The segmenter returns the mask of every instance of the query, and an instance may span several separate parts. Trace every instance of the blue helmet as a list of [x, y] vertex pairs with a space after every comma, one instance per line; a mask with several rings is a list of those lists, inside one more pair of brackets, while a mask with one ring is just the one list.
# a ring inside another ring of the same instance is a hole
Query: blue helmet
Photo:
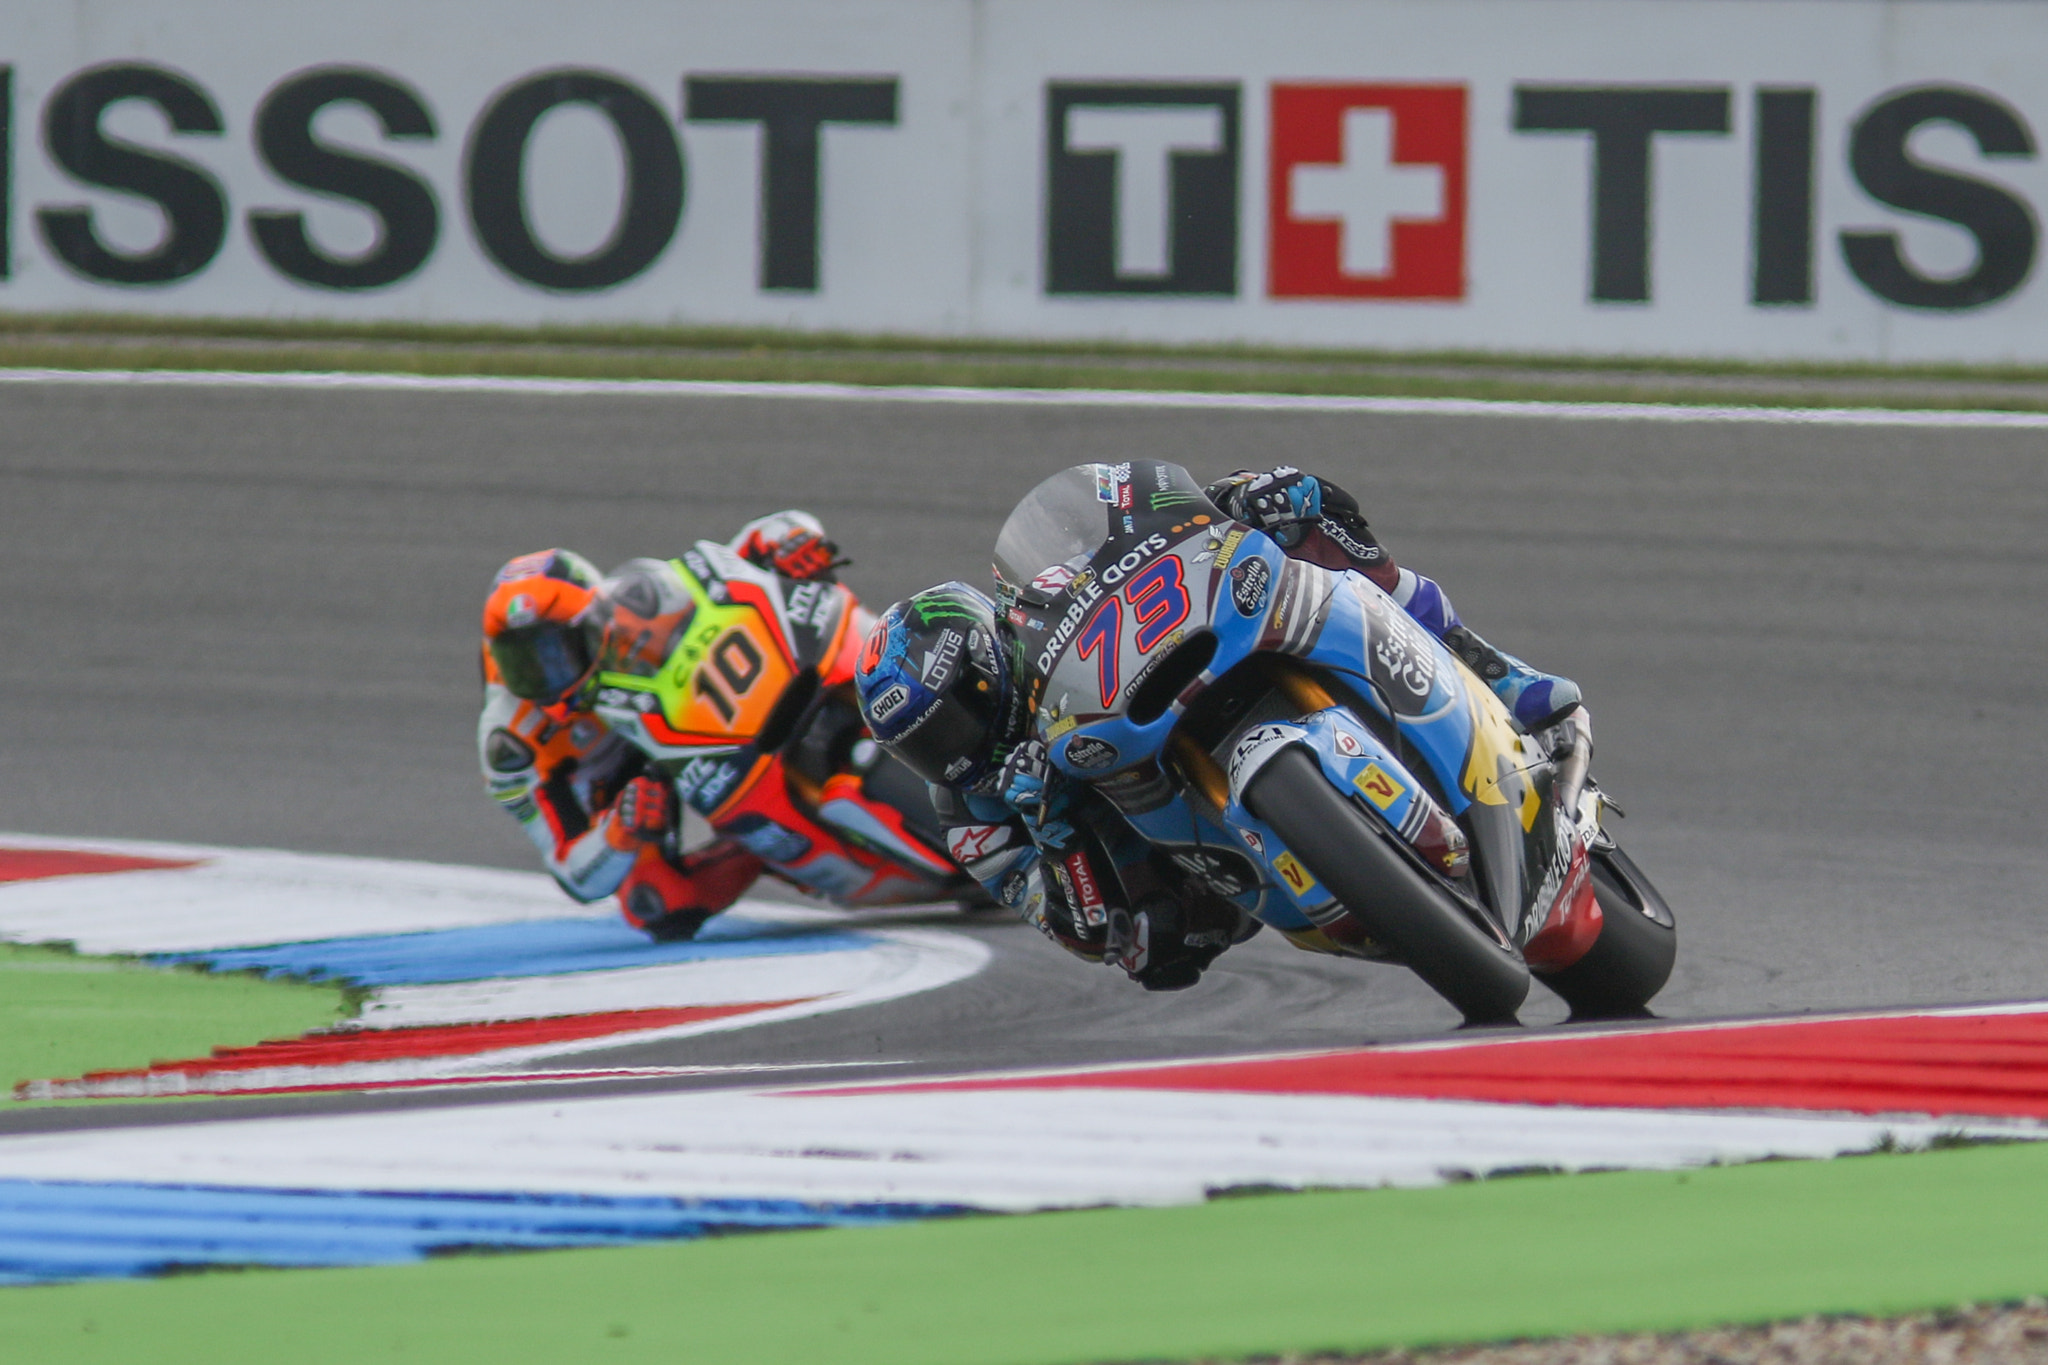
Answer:
[[986, 777], [1008, 753], [1017, 690], [1011, 676], [1008, 641], [990, 597], [958, 580], [934, 587], [892, 605], [869, 634], [854, 674], [861, 715], [876, 741], [926, 780], [964, 789]]

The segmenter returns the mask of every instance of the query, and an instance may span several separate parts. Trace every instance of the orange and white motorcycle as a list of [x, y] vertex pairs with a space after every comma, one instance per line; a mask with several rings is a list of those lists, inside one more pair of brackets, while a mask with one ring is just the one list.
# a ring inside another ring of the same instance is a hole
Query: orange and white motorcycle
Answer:
[[672, 782], [678, 797], [720, 833], [760, 856], [773, 875], [838, 906], [854, 909], [979, 897], [979, 887], [949, 859], [925, 782], [873, 744], [862, 723], [852, 690], [854, 663], [873, 619], [844, 584], [790, 579], [753, 564], [719, 542], [700, 541], [676, 559], [633, 559], [608, 576], [599, 594], [607, 645], [595, 683], [594, 710]]

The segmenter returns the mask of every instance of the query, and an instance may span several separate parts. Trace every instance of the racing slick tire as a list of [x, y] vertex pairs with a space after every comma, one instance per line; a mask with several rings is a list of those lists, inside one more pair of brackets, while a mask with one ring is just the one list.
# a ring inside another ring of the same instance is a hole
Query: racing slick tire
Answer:
[[1329, 783], [1315, 757], [1297, 745], [1280, 751], [1253, 776], [1244, 793], [1244, 805], [1268, 825], [1293, 854], [1389, 950], [1463, 1014], [1469, 1023], [1511, 1022], [1529, 990], [1530, 972], [1520, 955], [1480, 927], [1445, 887], [1439, 887], [1391, 842], [1396, 836]]
[[1556, 972], [1538, 975], [1538, 979], [1572, 1006], [1572, 1021], [1648, 1017], [1647, 1004], [1668, 981], [1676, 957], [1675, 917], [1655, 887], [1618, 845], [1592, 851], [1591, 873], [1602, 914], [1602, 928], [1592, 947], [1577, 962]]

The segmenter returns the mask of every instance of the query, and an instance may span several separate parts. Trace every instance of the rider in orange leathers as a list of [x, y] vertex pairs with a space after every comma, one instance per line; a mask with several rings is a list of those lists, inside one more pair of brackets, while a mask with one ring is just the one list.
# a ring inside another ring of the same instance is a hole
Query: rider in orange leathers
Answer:
[[[588, 560], [567, 550], [553, 549], [518, 556], [499, 569], [483, 611], [484, 703], [477, 730], [483, 776], [491, 796], [519, 821], [549, 871], [570, 896], [588, 903], [616, 893], [624, 918], [658, 940], [690, 938], [708, 918], [732, 904], [764, 870], [763, 860], [727, 837], [684, 855], [670, 850], [677, 817], [673, 787], [651, 772], [643, 754], [592, 713], [573, 704], [596, 665], [600, 641], [589, 608], [600, 576]], [[814, 516], [787, 510], [750, 522], [730, 544], [736, 554], [794, 579], [830, 579], [838, 551]]]

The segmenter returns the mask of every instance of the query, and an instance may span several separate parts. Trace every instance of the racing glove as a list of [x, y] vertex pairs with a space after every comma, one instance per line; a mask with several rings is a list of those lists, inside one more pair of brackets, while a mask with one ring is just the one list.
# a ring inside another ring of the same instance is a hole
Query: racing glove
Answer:
[[613, 843], [621, 848], [643, 843], [658, 843], [666, 838], [674, 822], [675, 806], [672, 788], [653, 777], [641, 776], [633, 779], [625, 786], [614, 806], [610, 836]]
[[1005, 804], [1018, 813], [1033, 841], [1043, 847], [1062, 850], [1071, 844], [1075, 833], [1070, 823], [1060, 817], [1069, 803], [1070, 794], [1062, 775], [1051, 767], [1046, 746], [1035, 738], [1018, 743], [1004, 762], [995, 786]]
[[759, 566], [771, 569], [784, 576], [803, 581], [831, 579], [834, 570], [848, 562], [839, 557], [839, 547], [826, 536], [821, 523], [809, 513], [792, 510], [757, 519], [744, 528], [734, 548], [742, 557]]
[[1309, 526], [1321, 521], [1323, 510], [1321, 481], [1291, 466], [1282, 465], [1265, 474], [1241, 470], [1207, 489], [1208, 495], [1227, 516], [1248, 523], [1269, 534], [1284, 547], [1296, 544]]

